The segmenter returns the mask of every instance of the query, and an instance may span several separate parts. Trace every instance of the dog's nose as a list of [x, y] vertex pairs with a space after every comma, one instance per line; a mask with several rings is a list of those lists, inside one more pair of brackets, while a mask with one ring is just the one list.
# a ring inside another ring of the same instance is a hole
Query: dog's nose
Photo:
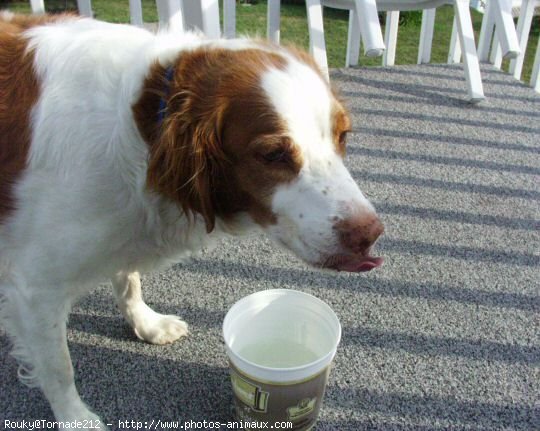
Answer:
[[359, 216], [343, 220], [337, 223], [335, 227], [338, 230], [341, 243], [344, 248], [353, 253], [364, 255], [368, 253], [369, 249], [384, 231], [384, 227], [376, 214], [371, 214], [367, 216]]

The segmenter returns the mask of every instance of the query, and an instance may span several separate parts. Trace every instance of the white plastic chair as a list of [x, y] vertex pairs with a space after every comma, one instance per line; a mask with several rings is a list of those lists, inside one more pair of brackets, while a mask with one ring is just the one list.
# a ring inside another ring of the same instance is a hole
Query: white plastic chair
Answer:
[[[308, 23], [310, 34], [310, 51], [321, 68], [328, 75], [328, 70], [322, 14], [322, 5], [340, 8], [349, 10], [349, 27], [348, 44], [346, 65], [357, 64], [361, 36], [364, 43], [366, 52], [376, 56], [384, 52], [383, 63], [389, 65], [394, 64], [399, 14], [399, 10], [416, 10], [424, 8], [422, 32], [419, 57], [419, 62], [428, 62], [430, 56], [433, 27], [436, 6], [446, 3], [446, 0], [377, 0], [377, 9], [388, 11], [385, 38], [383, 42], [377, 14], [373, 14], [373, 3], [368, 3], [368, 14], [371, 9], [371, 19], [366, 18], [365, 8], [366, 4], [356, 0], [318, 0], [306, 0]], [[470, 15], [468, 8], [468, 0], [454, 0], [454, 5], [459, 24], [459, 36], [466, 48], [465, 63], [465, 71], [468, 88], [469, 99], [473, 102], [484, 100], [484, 96]], [[267, 37], [275, 43], [280, 43], [280, 0], [268, 0]], [[224, 0], [224, 25], [227, 29], [227, 18], [232, 23], [226, 35], [230, 37], [234, 36], [234, 5], [227, 5], [228, 0]], [[366, 23], [363, 28], [361, 23]]]
[[[517, 35], [520, 51], [510, 62], [509, 72], [518, 80], [521, 78], [523, 63], [529, 35], [532, 23], [533, 16], [538, 13], [538, 8], [540, 8], [540, 0], [514, 0], [511, 4], [512, 15], [518, 15], [517, 28]], [[496, 31], [499, 27], [499, 23], [494, 21], [490, 13], [488, 8], [483, 20], [481, 33], [482, 49], [482, 59], [487, 60], [494, 64], [496, 68], [501, 68], [503, 56], [502, 54], [503, 44], [500, 40]], [[491, 51], [491, 56], [489, 53], [490, 43], [493, 36], [493, 41]], [[494, 35], [494, 29], [496, 34]]]
[[[519, 10], [521, 4], [521, 0], [488, 0], [487, 5], [482, 23], [478, 47], [480, 61], [486, 61], [491, 60], [492, 63], [498, 64], [499, 69], [503, 58], [514, 59], [520, 56], [521, 52], [521, 45], [516, 30], [513, 19], [513, 10]], [[531, 7], [530, 20], [532, 20], [532, 13], [534, 9], [535, 0], [530, 1], [526, 0], [522, 3], [529, 5], [524, 9]], [[493, 46], [493, 48], [490, 55], [490, 47]]]
[[[519, 46], [519, 52], [516, 56], [510, 55], [511, 60], [509, 67], [509, 71], [517, 80], [521, 79], [523, 64], [533, 17], [540, 14], [540, 0], [512, 0], [511, 5], [511, 13], [513, 17], [518, 16], [516, 33]], [[493, 12], [489, 7], [489, 2], [487, 10], [480, 10], [484, 15], [480, 32], [479, 51], [480, 60], [489, 61], [496, 67], [500, 69], [502, 65], [503, 55], [503, 50], [498, 31], [499, 24], [495, 18]], [[538, 70], [540, 61], [539, 57], [540, 47], [538, 47], [530, 83], [530, 84], [536, 91], [540, 91], [540, 86]], [[459, 43], [453, 46], [451, 44], [450, 57], [458, 62], [461, 54]], [[508, 15], [508, 9], [506, 6], [506, 12]]]
[[[520, 11], [516, 29], [521, 52], [518, 56], [510, 61], [510, 72], [517, 80], [521, 79], [522, 69], [530, 31], [532, 24], [533, 16], [540, 14], [540, 0], [523, 0], [520, 6]], [[531, 78], [531, 86], [535, 87]], [[538, 61], [538, 52], [535, 59]], [[538, 76], [536, 76], [536, 80], [538, 81]], [[535, 89], [539, 92], [538, 88]]]
[[[474, 35], [469, 7], [469, 0], [377, 0], [377, 10], [388, 12], [385, 39], [387, 48], [387, 52], [383, 60], [384, 64], [390, 65], [394, 63], [399, 11], [412, 10], [423, 10], [423, 17], [419, 50], [418, 63], [429, 62], [432, 42], [435, 13], [435, 7], [450, 3], [454, 5], [456, 26], [460, 44], [464, 49], [464, 66], [468, 97], [471, 102], [479, 102], [485, 98], [481, 78], [478, 57], [474, 40]], [[355, 3], [351, 0], [323, 0], [322, 3], [326, 6], [349, 10], [349, 28], [347, 65], [356, 64], [358, 60], [358, 51], [361, 35], [363, 40], [364, 33], [361, 29], [361, 24], [356, 19], [357, 13], [354, 13]]]

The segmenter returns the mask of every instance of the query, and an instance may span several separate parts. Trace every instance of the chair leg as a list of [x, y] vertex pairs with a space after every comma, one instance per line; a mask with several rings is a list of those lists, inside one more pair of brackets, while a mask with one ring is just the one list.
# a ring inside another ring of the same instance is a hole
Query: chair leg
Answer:
[[422, 21], [419, 45], [418, 59], [417, 64], [429, 63], [430, 59], [432, 44], [434, 27], [435, 19], [436, 9], [424, 9], [422, 15]]
[[236, 35], [236, 0], [223, 0], [223, 34], [225, 38], [234, 38]]
[[144, 26], [143, 25], [143, 18], [141, 0], [129, 0], [130, 20], [131, 24], [140, 27]]
[[328, 67], [326, 50], [324, 36], [324, 31], [322, 7], [320, 0], [306, 0], [307, 15], [310, 41], [310, 52], [321, 69], [321, 70], [328, 80], [329, 78]]
[[375, 0], [355, 0], [355, 10], [358, 16], [366, 56], [371, 57], [381, 56], [385, 49], [382, 33], [378, 17], [377, 7]]
[[523, 0], [517, 25], [517, 31], [521, 53], [516, 58], [511, 60], [510, 63], [509, 71], [515, 78], [519, 80], [521, 76], [524, 59], [530, 31], [535, 8], [536, 0]]
[[495, 22], [493, 8], [494, 10], [494, 2], [489, 1], [487, 4], [482, 22], [478, 45], [478, 56], [480, 61], [484, 62], [488, 61], [489, 57], [489, 53], [494, 32], [495, 28]]
[[156, 4], [158, 13], [159, 21], [159, 27], [167, 27], [173, 31], [176, 31], [180, 32], [184, 30], [184, 22], [182, 5], [179, 0], [156, 0]]
[[[221, 36], [220, 20], [219, 11], [219, 4], [218, 0], [200, 0], [200, 4], [202, 20], [202, 28], [204, 33], [208, 38], [215, 39], [219, 39]], [[184, 2], [184, 7], [186, 7], [186, 3], [192, 3], [190, 2]]]
[[44, 14], [45, 12], [44, 0], [30, 0], [31, 7], [32, 13], [37, 14]]
[[520, 49], [512, 14], [512, 0], [491, 0], [494, 4], [495, 20], [496, 24], [495, 31], [497, 33], [499, 42], [501, 45], [502, 53], [503, 57], [509, 59], [517, 57], [520, 53]]
[[451, 38], [448, 57], [448, 63], [453, 64], [460, 63], [462, 54], [461, 47], [459, 40], [457, 29], [457, 23], [456, 18], [454, 15], [453, 24]]
[[45, 4], [44, 0], [30, 0], [30, 6], [32, 9], [32, 13], [37, 13], [35, 14], [41, 13], [45, 13]]
[[93, 13], [91, 4], [91, 0], [77, 0], [77, 4], [79, 13], [82, 16], [91, 17], [89, 18], [93, 17]]
[[537, 47], [536, 52], [534, 63], [532, 71], [530, 84], [534, 89], [535, 91], [540, 93], [540, 42], [539, 42]]
[[346, 62], [345, 67], [354, 66], [358, 65], [361, 38], [361, 34], [360, 23], [358, 19], [358, 16], [354, 9], [349, 10], [348, 33], [348, 37], [346, 58]]
[[267, 13], [267, 38], [274, 43], [279, 44], [280, 42], [280, 0], [268, 0]]
[[385, 41], [386, 49], [383, 55], [383, 66], [392, 66], [395, 64], [395, 60], [399, 19], [400, 11], [388, 11], [386, 14], [385, 37]]
[[478, 58], [475, 46], [474, 35], [470, 13], [468, 0], [454, 0], [454, 6], [461, 46], [463, 51], [464, 65], [465, 75], [468, 87], [468, 92], [469, 100], [474, 103], [479, 102], [485, 98], [484, 94]]
[[502, 50], [497, 33], [494, 33], [492, 48], [490, 56], [490, 61], [496, 69], [501, 69], [503, 57]]

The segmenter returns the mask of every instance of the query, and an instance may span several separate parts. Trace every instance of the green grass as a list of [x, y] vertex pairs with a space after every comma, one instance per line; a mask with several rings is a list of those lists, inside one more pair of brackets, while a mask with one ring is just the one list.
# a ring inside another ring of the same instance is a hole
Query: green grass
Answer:
[[[342, 67], [345, 63], [348, 23], [348, 12], [326, 8], [324, 21], [329, 67]], [[283, 43], [289, 43], [306, 49], [309, 43], [305, 5], [283, 4], [281, 10], [281, 39]], [[396, 56], [396, 64], [415, 64], [417, 59], [420, 30], [420, 13], [413, 13], [402, 17], [399, 29]], [[254, 4], [237, 4], [237, 34], [266, 36], [266, 1], [259, 1]], [[431, 58], [432, 63], [445, 63], [447, 59], [454, 10], [449, 5], [437, 9], [436, 21]], [[92, 0], [95, 18], [118, 23], [129, 22], [129, 0]], [[523, 69], [522, 78], [526, 83], [530, 78], [534, 57], [540, 31], [540, 17], [534, 17]], [[157, 22], [157, 13], [154, 0], [142, 0], [144, 20], [148, 22]], [[19, 12], [29, 12], [29, 1], [12, 1], [8, 5], [11, 10]], [[381, 59], [360, 56], [360, 64], [367, 66], [381, 65]], [[473, 11], [472, 15], [477, 41], [482, 18], [481, 14]], [[507, 70], [508, 65], [505, 61], [502, 68]], [[0, 0], [0, 8], [6, 3]], [[57, 0], [54, 4], [63, 3]]]

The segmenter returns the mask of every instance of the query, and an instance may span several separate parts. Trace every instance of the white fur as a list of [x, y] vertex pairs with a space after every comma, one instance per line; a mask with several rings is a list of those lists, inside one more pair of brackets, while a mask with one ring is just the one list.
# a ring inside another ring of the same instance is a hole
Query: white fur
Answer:
[[263, 76], [263, 87], [279, 113], [286, 122], [288, 131], [295, 143], [301, 148], [304, 164], [296, 181], [278, 187], [273, 196], [272, 210], [278, 217], [278, 223], [267, 228], [269, 235], [311, 264], [319, 264], [329, 255], [340, 251], [341, 246], [333, 228], [337, 219], [341, 220], [364, 214], [374, 214], [374, 208], [361, 192], [336, 152], [332, 133], [331, 112], [333, 105], [333, 98], [328, 87], [313, 69], [296, 61], [291, 61], [285, 70], [272, 70]]
[[[146, 190], [147, 146], [140, 136], [130, 109], [139, 96], [146, 73], [156, 60], [167, 66], [179, 52], [210, 44], [234, 50], [258, 46], [248, 41], [206, 41], [193, 34], [155, 35], [135, 27], [102, 23], [88, 19], [77, 19], [28, 30], [29, 48], [35, 50], [35, 64], [42, 92], [32, 114], [33, 135], [27, 168], [15, 191], [17, 210], [0, 228], [0, 318], [14, 341], [13, 354], [21, 364], [20, 373], [22, 381], [43, 389], [58, 421], [98, 419], [81, 401], [74, 385], [72, 368], [66, 341], [66, 321], [72, 303], [101, 281], [111, 279], [120, 310], [141, 339], [158, 344], [169, 343], [187, 334], [187, 325], [175, 316], [163, 316], [153, 311], [143, 302], [139, 273], [168, 265], [199, 251], [223, 236], [256, 227], [248, 216], [239, 217], [235, 229], [217, 219], [215, 231], [208, 235], [200, 217], [191, 225], [179, 215], [177, 206]], [[273, 70], [261, 78], [261, 84], [287, 123], [292, 136], [302, 149], [305, 165], [296, 181], [277, 190], [272, 204], [280, 222], [267, 230], [270, 235], [310, 262], [316, 263], [323, 251], [335, 251], [337, 241], [332, 232], [332, 217], [345, 217], [356, 211], [374, 211], [354, 183], [333, 148], [330, 123], [331, 95], [320, 77], [291, 57], [289, 68], [283, 71]]]

